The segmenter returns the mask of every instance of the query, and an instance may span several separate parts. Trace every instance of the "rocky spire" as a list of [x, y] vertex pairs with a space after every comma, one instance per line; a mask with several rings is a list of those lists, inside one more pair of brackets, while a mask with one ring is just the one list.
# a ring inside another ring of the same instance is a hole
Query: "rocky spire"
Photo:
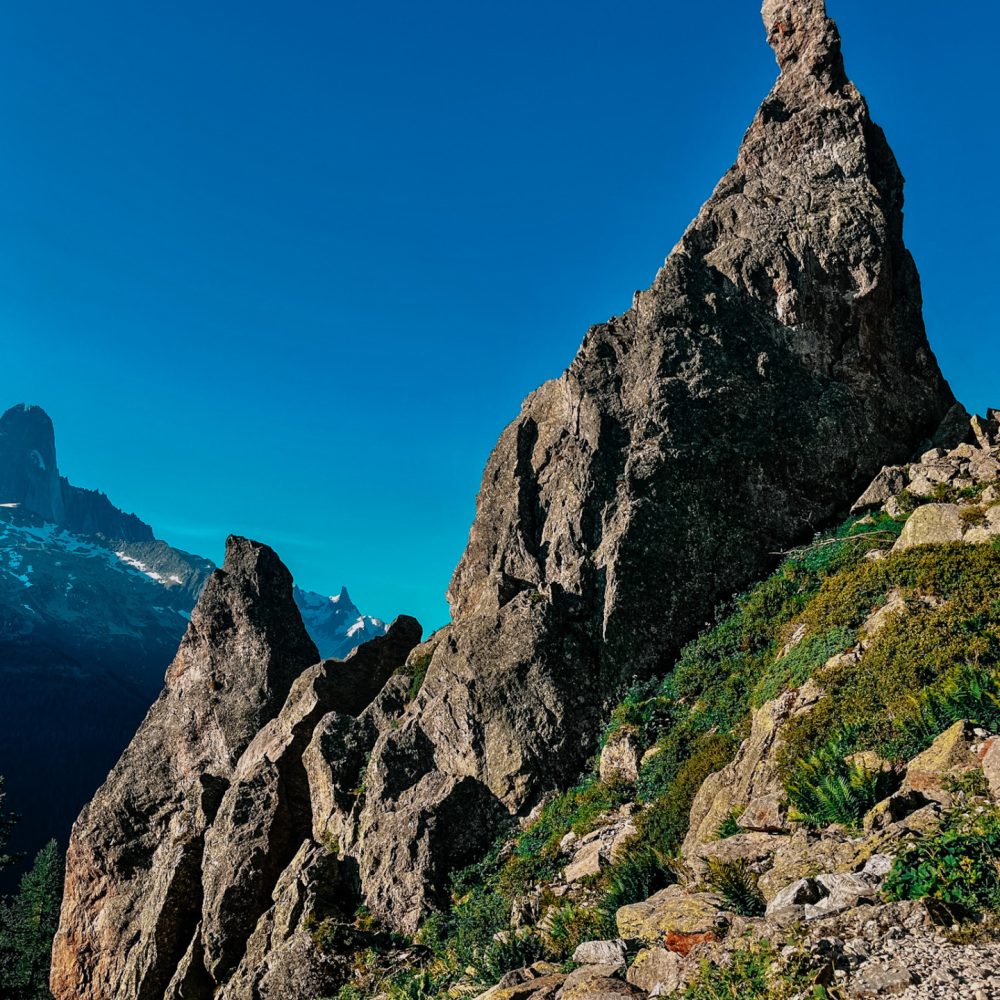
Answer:
[[[524, 813], [545, 791], [574, 779], [600, 732], [601, 707], [632, 678], [667, 670], [683, 642], [698, 631], [722, 599], [766, 571], [773, 554], [804, 538], [839, 514], [882, 465], [905, 459], [931, 434], [954, 402], [926, 341], [918, 275], [903, 241], [903, 179], [884, 137], [843, 68], [839, 35], [820, 0], [767, 0], [762, 14], [782, 72], [754, 118], [731, 167], [655, 277], [626, 313], [590, 330], [568, 371], [530, 395], [488, 459], [469, 542], [448, 590], [455, 622], [434, 650], [417, 708], [377, 744], [371, 760], [357, 856], [372, 910], [395, 926], [411, 930], [434, 902], [435, 861], [397, 844], [407, 830], [447, 813], [446, 778], [471, 777], [512, 812]], [[405, 888], [381, 862], [396, 851], [416, 859]]]
[[803, 77], [814, 77], [830, 88], [838, 88], [847, 82], [841, 50], [841, 40], [836, 24], [827, 15], [824, 0], [763, 0], [762, 15], [769, 43], [773, 48], [783, 74], [800, 78], [797, 85], [801, 86]]
[[56, 459], [54, 428], [51, 420], [42, 407], [18, 404], [0, 416], [0, 503], [18, 503], [49, 522], [60, 523], [65, 515], [59, 474]]
[[57, 997], [93, 1000], [123, 997], [160, 1000], [185, 950], [201, 906], [200, 872], [204, 833], [215, 814], [240, 755], [265, 724], [277, 715], [295, 680], [318, 655], [303, 626], [293, 599], [291, 576], [271, 548], [236, 536], [228, 538], [224, 566], [212, 575], [196, 607], [162, 693], [114, 770], [73, 827], [67, 858], [67, 877], [60, 929], [53, 948], [52, 990]]
[[39, 406], [18, 404], [0, 416], [0, 503], [15, 503], [46, 521], [80, 534], [102, 535], [107, 539], [149, 543], [154, 540], [152, 529], [133, 514], [127, 514], [116, 508], [103, 493], [72, 486], [58, 471], [54, 427], [49, 415]]

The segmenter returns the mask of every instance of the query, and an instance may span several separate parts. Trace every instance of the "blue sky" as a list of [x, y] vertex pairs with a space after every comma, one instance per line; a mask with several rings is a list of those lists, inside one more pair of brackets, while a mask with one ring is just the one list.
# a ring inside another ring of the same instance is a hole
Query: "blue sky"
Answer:
[[[567, 366], [588, 326], [628, 307], [634, 288], [644, 287], [735, 155], [741, 135], [777, 73], [753, 0], [693, 3], [513, 1], [500, 5], [429, 2], [171, 2], [32, 0], [0, 13], [0, 330], [0, 407], [24, 400], [44, 405], [56, 421], [61, 467], [79, 485], [101, 488], [175, 544], [217, 559], [230, 530], [273, 543], [304, 586], [332, 593], [345, 582], [364, 611], [383, 616], [412, 612], [430, 629], [448, 618], [443, 592], [465, 542], [485, 457], [526, 393]], [[1000, 6], [972, 1], [955, 18], [930, 2], [829, 0], [845, 39], [846, 64], [887, 133], [907, 177], [907, 239], [921, 269], [931, 342], [959, 397], [971, 408], [999, 405], [1000, 311], [995, 293], [997, 202], [992, 196], [998, 152], [994, 58]]]

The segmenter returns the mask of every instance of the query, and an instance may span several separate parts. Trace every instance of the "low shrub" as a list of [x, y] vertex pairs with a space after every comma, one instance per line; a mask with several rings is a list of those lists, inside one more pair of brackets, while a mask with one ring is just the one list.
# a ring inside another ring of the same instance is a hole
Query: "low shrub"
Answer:
[[605, 891], [598, 908], [602, 923], [602, 936], [617, 937], [615, 916], [619, 908], [645, 899], [676, 881], [676, 876], [668, 856], [645, 844], [638, 843], [633, 846], [610, 868], [605, 877]]
[[757, 707], [775, 698], [787, 689], [800, 686], [832, 657], [847, 650], [855, 641], [855, 631], [843, 626], [836, 626], [814, 636], [807, 636], [778, 661], [761, 677], [753, 691], [752, 704]]
[[615, 708], [601, 738], [602, 749], [613, 734], [622, 729], [633, 729], [643, 747], [653, 743], [676, 722], [676, 703], [661, 692], [659, 682], [654, 679], [633, 685], [622, 700]]
[[505, 973], [514, 969], [526, 967], [545, 957], [546, 950], [541, 939], [534, 933], [515, 933], [505, 932], [496, 940], [491, 941], [484, 950], [481, 963], [482, 975], [481, 980], [485, 983], [493, 983], [500, 979]]
[[[651, 807], [638, 815], [636, 822], [639, 842], [664, 855], [670, 855], [678, 849], [687, 831], [692, 803], [705, 778], [730, 762], [739, 744], [738, 737], [732, 733], [701, 733], [686, 744], [687, 754], [671, 761], [665, 761], [660, 775], [662, 792], [652, 801]], [[657, 755], [651, 763], [655, 763], [661, 755]]]
[[684, 1000], [789, 1000], [793, 997], [810, 997], [820, 1000], [828, 995], [822, 987], [810, 987], [808, 973], [795, 961], [779, 962], [779, 956], [769, 943], [748, 941], [745, 947], [733, 951], [730, 962], [720, 965], [703, 958], [696, 976], [679, 996]]
[[949, 817], [943, 830], [920, 838], [903, 850], [897, 857], [884, 885], [884, 892], [890, 900], [918, 899], [930, 897], [978, 911], [1000, 909], [1000, 808], [979, 808], [956, 811]]
[[544, 938], [546, 956], [555, 961], [564, 961], [571, 957], [580, 943], [602, 937], [606, 926], [603, 914], [597, 910], [569, 903], [555, 909], [548, 914], [545, 921]]
[[1000, 728], [1000, 671], [983, 669], [960, 663], [937, 683], [912, 696], [905, 708], [895, 721], [898, 735], [887, 743], [890, 755], [909, 760], [930, 745], [934, 739], [957, 721], [964, 719], [978, 726], [994, 731]]

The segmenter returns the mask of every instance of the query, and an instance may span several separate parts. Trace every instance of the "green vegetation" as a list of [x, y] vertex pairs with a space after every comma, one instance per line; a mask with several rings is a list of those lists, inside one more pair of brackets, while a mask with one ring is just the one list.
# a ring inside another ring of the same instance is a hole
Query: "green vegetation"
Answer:
[[604, 932], [611, 936], [617, 936], [615, 925], [615, 914], [620, 907], [642, 900], [677, 880], [670, 857], [637, 838], [637, 842], [606, 874], [604, 880], [605, 890], [599, 906], [599, 911], [602, 915]]
[[741, 833], [742, 829], [739, 824], [740, 810], [734, 810], [727, 814], [715, 831], [715, 839], [719, 840], [723, 840]]
[[571, 958], [577, 946], [584, 941], [602, 937], [606, 928], [601, 914], [595, 910], [567, 903], [551, 911], [545, 922], [545, 937], [547, 957], [553, 960], [562, 961]]
[[[813, 676], [824, 693], [814, 708], [788, 723], [780, 764], [794, 817], [814, 828], [837, 824], [856, 830], [870, 808], [893, 791], [894, 770], [861, 763], [858, 751], [872, 751], [892, 765], [909, 760], [960, 717], [996, 731], [1000, 726], [1000, 545], [938, 546], [888, 553], [903, 524], [880, 514], [854, 521], [788, 555], [771, 576], [721, 610], [717, 622], [685, 647], [670, 675], [631, 686], [610, 717], [601, 745], [619, 730], [630, 730], [647, 752], [635, 786], [600, 782], [595, 760], [577, 786], [551, 800], [527, 829], [500, 839], [482, 861], [454, 874], [451, 907], [428, 920], [417, 937], [435, 956], [424, 968], [395, 974], [378, 985], [393, 1000], [439, 995], [460, 981], [489, 986], [506, 971], [542, 958], [562, 962], [583, 939], [613, 935], [615, 911], [674, 882], [693, 799], [706, 777], [728, 764], [748, 730], [753, 709]], [[929, 895], [979, 908], [1000, 905], [1000, 819], [992, 812], [956, 822], [901, 853], [889, 881], [896, 899]], [[633, 818], [638, 831], [614, 864], [589, 880], [591, 907], [556, 899], [545, 888], [567, 862], [559, 843], [570, 830], [584, 836], [609, 812], [631, 799], [646, 807]], [[725, 969], [706, 962], [685, 995], [690, 1000], [775, 1000], [794, 995], [827, 996], [821, 987], [809, 988], [793, 967], [773, 975], [776, 958], [764, 945], [748, 944]], [[738, 914], [758, 915], [764, 906], [753, 872], [745, 865], [716, 863], [704, 881]], [[540, 888], [543, 926], [514, 934], [509, 928], [511, 908]], [[891, 597], [900, 599], [901, 613], [884, 617], [876, 634], [862, 635], [867, 621]], [[734, 813], [715, 831], [721, 839], [741, 832]], [[968, 778], [954, 790], [966, 799], [982, 790]], [[884, 551], [878, 560], [864, 558], [872, 548]]]
[[433, 650], [412, 655], [403, 666], [396, 672], [410, 677], [411, 681], [408, 693], [408, 700], [413, 701], [418, 694], [424, 682], [433, 654]]
[[834, 824], [840, 824], [852, 830], [858, 829], [866, 812], [892, 792], [893, 774], [879, 768], [870, 770], [862, 764], [845, 759], [854, 742], [853, 734], [845, 732], [833, 736], [811, 754], [795, 763], [786, 782], [786, 790], [793, 809], [792, 818], [814, 828], [821, 828]]
[[6, 853], [6, 849], [10, 835], [17, 821], [17, 817], [6, 812], [4, 807], [6, 799], [5, 779], [0, 775], [0, 872], [11, 864], [17, 859]]
[[0, 902], [0, 995], [11, 1000], [51, 1000], [48, 984], [52, 942], [57, 927], [62, 894], [64, 861], [56, 844], [53, 840], [39, 852], [30, 871], [22, 878], [18, 893]]
[[890, 900], [916, 899], [931, 897], [975, 911], [1000, 909], [1000, 809], [980, 806], [956, 811], [949, 816], [944, 828], [939, 832], [922, 837], [906, 848], [897, 858], [883, 888]]
[[[539, 951], [554, 961], [567, 957], [582, 937], [614, 934], [614, 914], [619, 907], [645, 898], [675, 881], [676, 855], [687, 829], [692, 801], [705, 778], [728, 763], [747, 732], [752, 707], [803, 681], [832, 656], [853, 644], [858, 625], [839, 621], [811, 629], [779, 657], [804, 613], [833, 576], [859, 567], [868, 549], [891, 546], [902, 526], [884, 515], [850, 522], [810, 546], [792, 553], [771, 577], [734, 601], [717, 623], [687, 646], [670, 676], [632, 686], [612, 714], [601, 743], [623, 728], [633, 731], [641, 743], [655, 749], [643, 765], [635, 787], [600, 782], [595, 763], [578, 785], [549, 802], [538, 819], [506, 846], [503, 837], [482, 861], [454, 875], [451, 910], [428, 919], [418, 939], [433, 950], [436, 988], [443, 989], [469, 969], [472, 980], [487, 984]], [[530, 889], [554, 878], [566, 861], [558, 846], [568, 831], [582, 835], [592, 830], [603, 815], [632, 798], [649, 806], [636, 817], [637, 833], [621, 858], [594, 880], [599, 900], [595, 909], [567, 906], [552, 910], [544, 935], [513, 937], [508, 934], [510, 907]], [[729, 892], [738, 910], [758, 913], [760, 902], [749, 871], [718, 871], [720, 891]], [[733, 816], [719, 831], [728, 835], [738, 832]]]
[[722, 897], [726, 909], [741, 916], [749, 917], [762, 916], [766, 908], [766, 903], [758, 884], [758, 878], [746, 860], [727, 861], [711, 858], [708, 862], [708, 871], [704, 880], [706, 887]]
[[697, 976], [680, 996], [685, 1000], [789, 1000], [793, 997], [805, 996], [823, 1000], [829, 995], [823, 987], [809, 987], [809, 978], [797, 963], [779, 963], [777, 954], [768, 943], [748, 941], [745, 947], [734, 952], [731, 962], [721, 965], [703, 960]]
[[992, 731], [1000, 730], [1000, 672], [961, 664], [948, 672], [938, 681], [911, 698], [896, 719], [897, 737], [887, 743], [892, 754], [901, 759], [910, 758], [930, 745], [935, 737], [962, 718]]
[[845, 660], [815, 675], [826, 694], [820, 703], [790, 726], [783, 760], [787, 770], [823, 745], [830, 733], [851, 732], [852, 741], [843, 751], [872, 750], [899, 764], [921, 750], [958, 717], [969, 717], [983, 725], [993, 725], [1000, 716], [994, 698], [1000, 661], [1000, 546], [954, 544], [910, 549], [875, 562], [864, 562], [827, 579], [799, 620], [815, 633], [839, 627], [857, 629], [893, 590], [902, 596], [907, 611], [889, 617], [875, 636], [869, 637], [862, 657], [855, 661]]

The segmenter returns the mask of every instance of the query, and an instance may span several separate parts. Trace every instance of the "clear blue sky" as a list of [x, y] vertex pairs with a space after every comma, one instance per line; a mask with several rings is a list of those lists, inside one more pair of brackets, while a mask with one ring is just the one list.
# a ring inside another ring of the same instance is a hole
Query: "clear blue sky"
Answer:
[[[0, 407], [25, 400], [46, 406], [56, 422], [63, 472], [146, 518], [166, 540], [217, 559], [230, 530], [273, 543], [303, 585], [330, 593], [345, 582], [364, 611], [385, 617], [408, 610], [430, 629], [448, 618], [443, 592], [465, 542], [484, 459], [527, 392], [568, 365], [588, 325], [628, 308], [633, 288], [644, 287], [735, 154], [741, 135], [777, 73], [753, 0], [577, 2], [512, 0], [506, 4], [363, 2], [34, 0], [5, 4], [0, 19], [0, 321], [3, 330]], [[922, 272], [931, 341], [958, 395], [971, 409], [1000, 404], [995, 178], [998, 159], [995, 52], [1000, 6], [975, 0], [955, 15], [926, 0], [829, 0], [844, 35], [848, 70], [864, 92], [907, 174], [908, 240]]]

